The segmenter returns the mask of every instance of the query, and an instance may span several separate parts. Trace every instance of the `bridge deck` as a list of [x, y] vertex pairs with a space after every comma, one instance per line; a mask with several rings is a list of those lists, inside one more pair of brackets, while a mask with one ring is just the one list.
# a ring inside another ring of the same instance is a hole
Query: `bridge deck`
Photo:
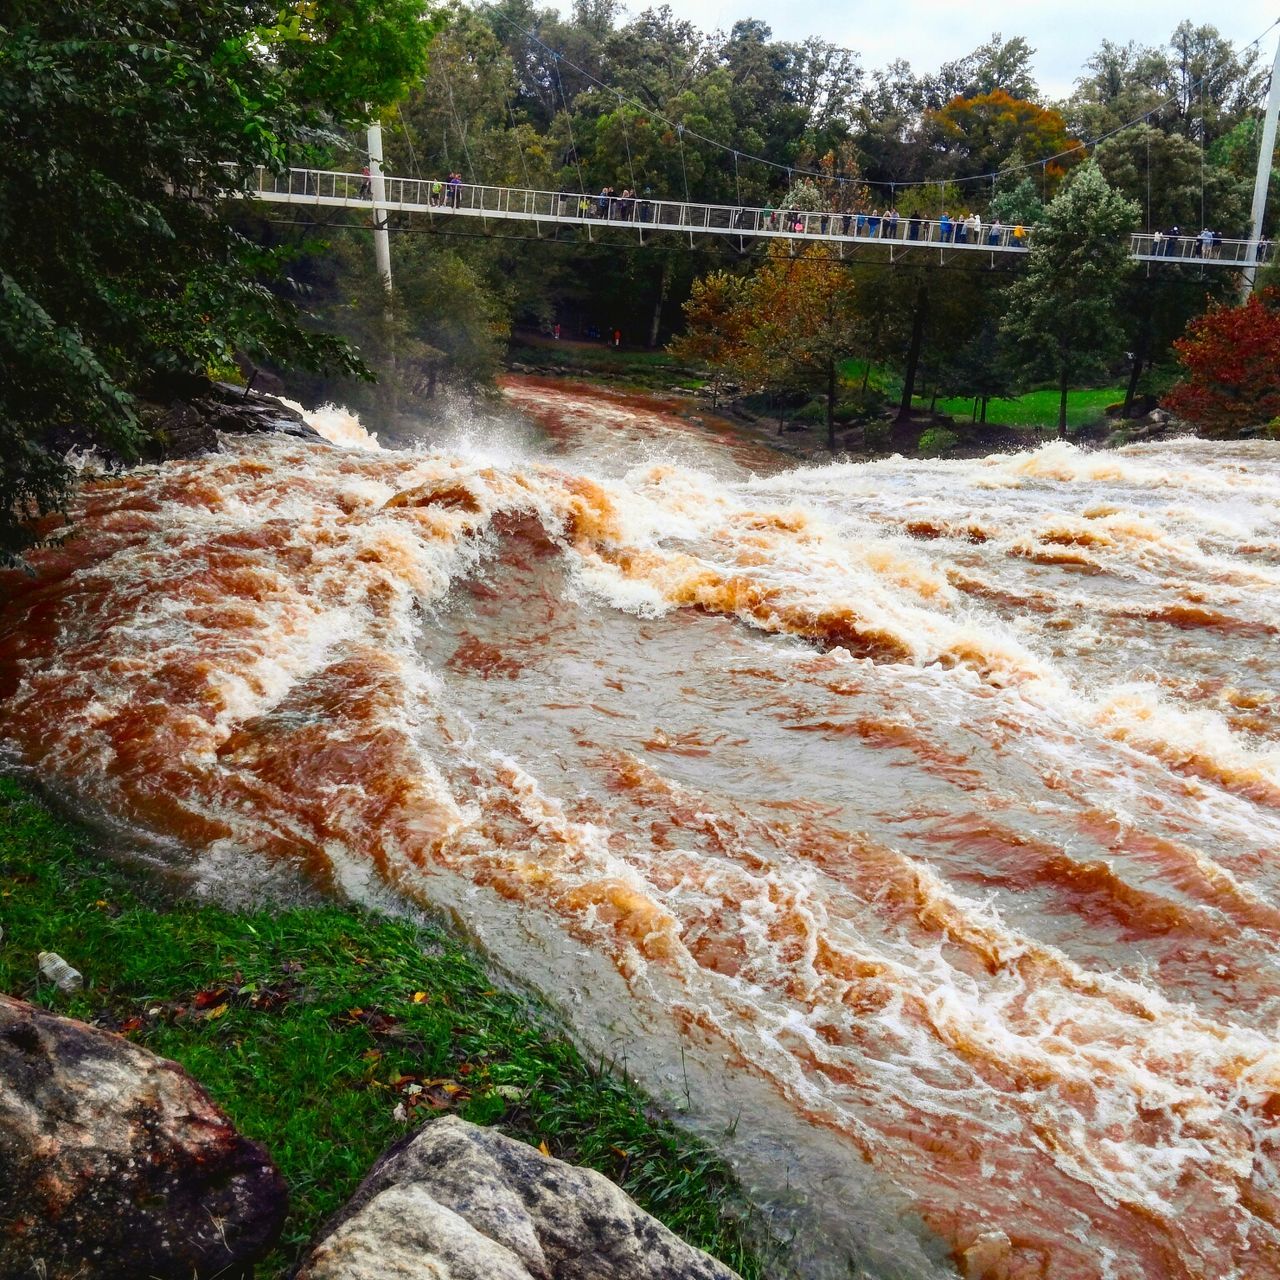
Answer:
[[[328, 170], [292, 169], [278, 176], [259, 169], [256, 184], [244, 193], [250, 198], [272, 203], [407, 213], [441, 219], [472, 218], [533, 223], [540, 232], [560, 226], [583, 226], [590, 236], [604, 228], [634, 231], [642, 240], [647, 232], [673, 232], [692, 237], [708, 235], [832, 242], [838, 246], [880, 246], [892, 256], [932, 249], [944, 255], [962, 251], [1005, 255], [1025, 253], [1035, 233], [1029, 227], [1021, 238], [1012, 227], [983, 226], [976, 240], [955, 222], [900, 218], [896, 224], [855, 214], [821, 213], [643, 198], [606, 200], [597, 195], [468, 184], [433, 192], [433, 180], [382, 176], [383, 198], [374, 204], [363, 175]], [[1139, 261], [1158, 263], [1182, 261], [1205, 267], [1242, 267], [1270, 258], [1270, 243], [1247, 240], [1229, 239], [1207, 248], [1197, 236], [1164, 237], [1158, 233], [1134, 233], [1130, 239], [1130, 256]]]

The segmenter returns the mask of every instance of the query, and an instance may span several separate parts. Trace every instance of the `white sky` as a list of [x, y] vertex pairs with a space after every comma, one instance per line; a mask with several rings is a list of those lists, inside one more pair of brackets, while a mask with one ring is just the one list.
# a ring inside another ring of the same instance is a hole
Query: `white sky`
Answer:
[[[902, 56], [919, 73], [936, 69], [944, 62], [959, 58], [1000, 30], [1005, 39], [1022, 34], [1036, 51], [1034, 69], [1043, 93], [1052, 98], [1068, 96], [1085, 62], [1105, 38], [1122, 45], [1132, 39], [1148, 45], [1162, 45], [1182, 19], [1213, 25], [1238, 48], [1255, 38], [1280, 17], [1280, 0], [1176, 0], [1171, 4], [1153, 0], [967, 0], [858, 0], [805, 4], [790, 0], [667, 0], [674, 12], [705, 30], [729, 29], [738, 18], [755, 17], [767, 22], [776, 38], [794, 40], [814, 34], [859, 52], [864, 69], [872, 70]], [[1274, 55], [1278, 28], [1269, 33], [1260, 46], [1268, 64]], [[651, 6], [644, 0], [629, 0], [628, 9], [635, 14]], [[557, 7], [568, 12], [569, 0], [558, 0]]]

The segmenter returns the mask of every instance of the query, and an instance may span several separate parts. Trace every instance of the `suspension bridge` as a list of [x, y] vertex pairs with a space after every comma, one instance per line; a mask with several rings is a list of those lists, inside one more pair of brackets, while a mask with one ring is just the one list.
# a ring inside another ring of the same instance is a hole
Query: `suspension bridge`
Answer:
[[[706, 236], [734, 240], [743, 248], [748, 240], [771, 239], [830, 243], [840, 258], [853, 249], [871, 248], [885, 253], [890, 261], [936, 254], [941, 262], [954, 254], [1023, 255], [1034, 241], [1034, 228], [996, 224], [967, 228], [962, 220], [912, 218], [725, 205], [663, 199], [648, 195], [627, 197], [473, 184], [386, 175], [375, 165], [369, 174], [295, 168], [276, 174], [260, 168], [254, 183], [242, 194], [255, 201], [321, 209], [349, 209], [369, 214], [374, 232], [386, 232], [391, 214], [409, 215], [437, 222], [524, 223], [539, 237], [556, 235], [560, 228], [582, 228], [590, 240], [606, 230], [633, 233], [642, 242], [654, 233], [677, 233], [693, 242]], [[1135, 232], [1129, 236], [1130, 257], [1144, 263], [1185, 263], [1204, 268], [1248, 269], [1270, 257], [1270, 242], [1262, 239], [1207, 239], [1197, 235], [1170, 236], [1157, 232]], [[389, 256], [383, 274], [390, 276]]]

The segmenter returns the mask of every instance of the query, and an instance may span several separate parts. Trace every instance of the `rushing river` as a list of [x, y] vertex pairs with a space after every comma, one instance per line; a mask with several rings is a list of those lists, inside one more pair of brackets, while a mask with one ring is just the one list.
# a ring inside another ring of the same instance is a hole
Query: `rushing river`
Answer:
[[1280, 722], [1280, 446], [1184, 441], [1089, 455], [1063, 443], [981, 461], [901, 461], [782, 470], [771, 455], [627, 398], [515, 380], [506, 396], [527, 423], [478, 423], [418, 452], [380, 449], [340, 412], [326, 415], [336, 445], [235, 439], [220, 454], [88, 483], [70, 542], [32, 557], [37, 575], [0, 577], [0, 732], [9, 751], [77, 807], [165, 839], [205, 884], [298, 875], [364, 899], [390, 893], [450, 909], [508, 964], [551, 992], [590, 1044], [620, 1044], [641, 1073], [712, 1115], [747, 1114], [727, 1140], [768, 1197], [768, 1168], [811, 1171], [824, 1236], [805, 1245], [811, 1275], [1229, 1279], [1280, 1276]]

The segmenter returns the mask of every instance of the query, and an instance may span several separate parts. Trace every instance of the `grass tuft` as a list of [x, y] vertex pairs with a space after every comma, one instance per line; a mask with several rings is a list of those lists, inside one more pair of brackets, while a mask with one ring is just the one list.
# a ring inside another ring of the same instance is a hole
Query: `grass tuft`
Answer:
[[[266, 1145], [290, 1186], [291, 1208], [282, 1242], [257, 1274], [283, 1278], [317, 1226], [347, 1199], [380, 1151], [436, 1114], [458, 1114], [605, 1173], [671, 1229], [753, 1280], [764, 1273], [757, 1226], [725, 1164], [697, 1140], [666, 1122], [638, 1090], [602, 1065], [592, 1067], [530, 998], [496, 986], [479, 957], [443, 930], [340, 905], [240, 912], [169, 898], [158, 885], [97, 856], [87, 833], [57, 818], [19, 783], [0, 777], [0, 990], [121, 1033], [189, 1069], [244, 1133]], [[36, 981], [36, 953], [55, 950], [85, 975], [85, 990], [68, 996]]]

